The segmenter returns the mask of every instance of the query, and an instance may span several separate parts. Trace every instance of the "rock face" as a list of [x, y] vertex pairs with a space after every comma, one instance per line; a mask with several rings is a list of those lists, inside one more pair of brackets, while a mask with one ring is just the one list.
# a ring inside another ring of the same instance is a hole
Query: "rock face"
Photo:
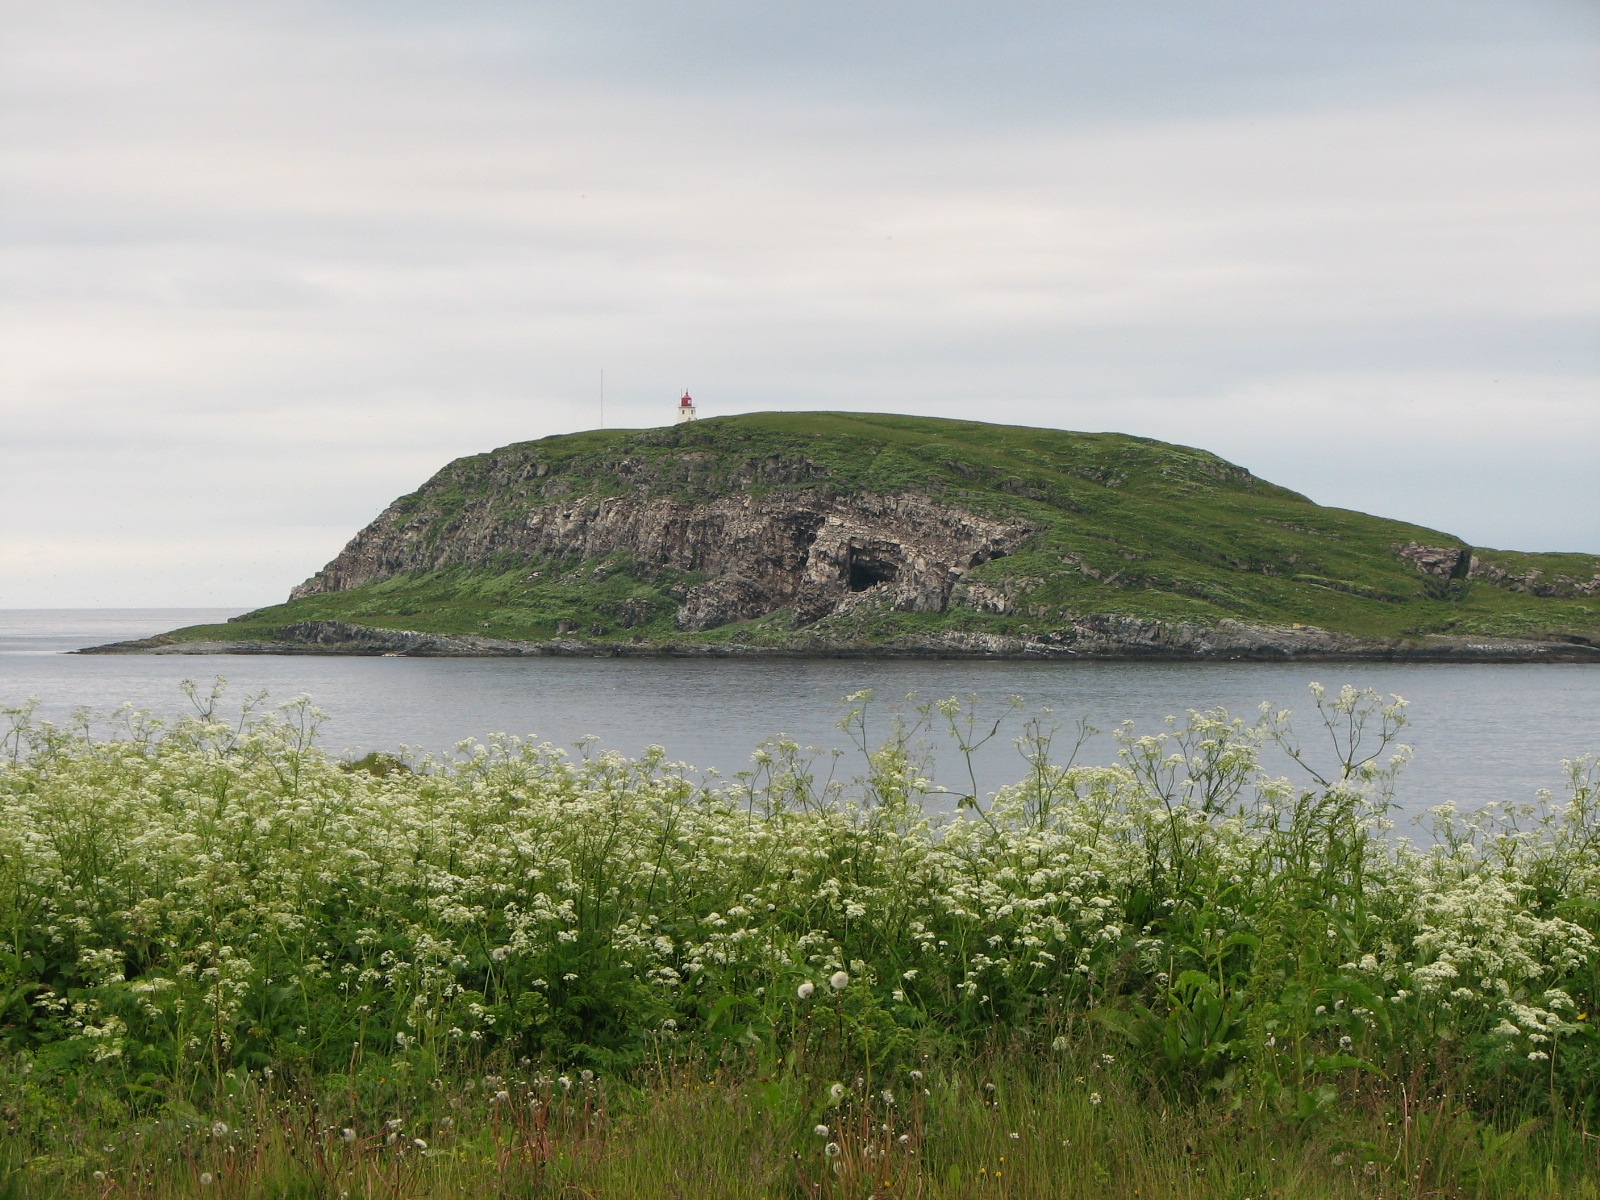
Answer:
[[1600, 595], [1600, 573], [1586, 580], [1559, 573], [1551, 576], [1538, 569], [1519, 571], [1489, 559], [1482, 559], [1469, 548], [1425, 546], [1414, 541], [1397, 549], [1397, 554], [1414, 565], [1423, 574], [1439, 580], [1482, 580], [1504, 589], [1542, 597], [1583, 597]]
[[1467, 577], [1475, 561], [1469, 548], [1428, 546], [1412, 541], [1397, 550], [1398, 556], [1410, 562], [1425, 575], [1441, 580], [1462, 579]]
[[1481, 560], [1475, 556], [1471, 560], [1469, 578], [1482, 579], [1505, 589], [1542, 597], [1591, 597], [1600, 595], [1600, 573], [1586, 580], [1563, 574], [1547, 576], [1545, 572], [1535, 569], [1520, 572], [1491, 560]]
[[292, 591], [291, 599], [367, 585], [401, 573], [551, 559], [578, 561], [625, 555], [631, 571], [645, 579], [670, 572], [712, 577], [686, 587], [676, 616], [679, 629], [694, 632], [792, 607], [796, 626], [848, 609], [866, 597], [885, 599], [899, 612], [943, 612], [954, 588], [970, 568], [1014, 552], [1034, 530], [1026, 522], [991, 519], [917, 495], [831, 495], [820, 488], [778, 494], [730, 496], [699, 503], [646, 495], [586, 497], [535, 505], [513, 519], [493, 510], [489, 496], [467, 504], [445, 523], [433, 509], [417, 512], [398, 502], [354, 538], [321, 572]]

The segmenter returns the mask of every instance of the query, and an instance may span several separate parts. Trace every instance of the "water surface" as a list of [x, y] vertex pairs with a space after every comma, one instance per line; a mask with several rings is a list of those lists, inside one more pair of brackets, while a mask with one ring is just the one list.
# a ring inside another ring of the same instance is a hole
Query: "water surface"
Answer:
[[[1087, 746], [1086, 761], [1110, 761], [1117, 748], [1109, 732], [1125, 719], [1151, 731], [1169, 714], [1220, 707], [1251, 718], [1262, 701], [1295, 710], [1312, 745], [1308, 683], [1367, 686], [1411, 700], [1405, 739], [1416, 751], [1399, 790], [1402, 806], [1412, 816], [1446, 800], [1471, 808], [1491, 800], [1530, 800], [1539, 788], [1560, 788], [1560, 759], [1600, 751], [1600, 667], [1592, 664], [1351, 664], [896, 661], [817, 660], [461, 659], [238, 656], [74, 656], [63, 651], [226, 618], [236, 610], [0, 610], [0, 704], [38, 696], [42, 715], [61, 720], [81, 705], [107, 712], [126, 702], [167, 714], [187, 711], [179, 681], [226, 676], [233, 696], [266, 690], [276, 702], [307, 693], [329, 714], [323, 742], [343, 754], [406, 746], [444, 752], [460, 740], [505, 731], [569, 745], [588, 735], [628, 755], [661, 744], [673, 759], [729, 775], [746, 767], [753, 747], [780, 732], [818, 747], [850, 747], [836, 724], [842, 696], [871, 687], [881, 697], [871, 734], [881, 735], [891, 701], [914, 691], [924, 698], [975, 696], [983, 710], [998, 714], [1010, 695], [1020, 695], [1031, 710], [1051, 709], [1068, 724], [1084, 716], [1104, 732]], [[1020, 776], [1022, 764], [1010, 744], [1015, 722], [979, 757], [980, 784], [990, 788]], [[958, 757], [941, 750], [937, 768], [952, 781], [961, 774]], [[861, 770], [854, 751], [839, 764], [845, 777]]]

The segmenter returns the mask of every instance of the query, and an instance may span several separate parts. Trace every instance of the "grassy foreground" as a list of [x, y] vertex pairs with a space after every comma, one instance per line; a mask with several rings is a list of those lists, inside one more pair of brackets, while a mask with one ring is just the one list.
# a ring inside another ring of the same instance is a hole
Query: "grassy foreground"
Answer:
[[[843, 724], [862, 752], [863, 774], [846, 785], [823, 781], [799, 746], [769, 743], [739, 780], [707, 788], [655, 755], [634, 761], [494, 738], [445, 760], [337, 762], [318, 748], [309, 706], [223, 723], [204, 697], [197, 718], [169, 725], [131, 714], [117, 740], [37, 723], [15, 708], [0, 769], [0, 1196], [1046, 1196], [1319, 1197], [1600, 1195], [1600, 947], [1600, 790], [1595, 759], [1574, 760], [1564, 800], [1464, 815], [1438, 809], [1432, 845], [1415, 847], [1388, 829], [1404, 703], [1316, 689], [1315, 753], [1280, 712], [1252, 724], [1199, 712], [1155, 735], [1124, 731], [1118, 766], [1075, 767], [1047, 717], [1020, 724], [1021, 782], [990, 797], [931, 783], [916, 747], [935, 728], [971, 747], [1003, 732], [953, 700], [881, 721], [855, 696]], [[1303, 781], [1269, 778], [1258, 761], [1270, 741], [1304, 764]]]

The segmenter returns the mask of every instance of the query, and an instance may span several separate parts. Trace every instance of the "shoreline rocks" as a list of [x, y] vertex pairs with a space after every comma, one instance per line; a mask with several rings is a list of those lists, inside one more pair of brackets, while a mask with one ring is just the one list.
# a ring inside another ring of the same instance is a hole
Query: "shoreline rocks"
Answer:
[[1209, 627], [1113, 615], [1083, 617], [1058, 629], [1025, 637], [957, 630], [872, 644], [818, 638], [782, 646], [760, 646], [731, 642], [588, 641], [568, 636], [537, 642], [377, 628], [336, 621], [310, 621], [286, 627], [272, 640], [173, 641], [160, 637], [81, 649], [78, 654], [237, 655], [324, 655], [422, 657], [517, 657], [850, 658], [1050, 660], [1269, 661], [1600, 662], [1600, 647], [1585, 643], [1431, 635], [1417, 638], [1365, 639], [1311, 627], [1287, 628], [1225, 620]]

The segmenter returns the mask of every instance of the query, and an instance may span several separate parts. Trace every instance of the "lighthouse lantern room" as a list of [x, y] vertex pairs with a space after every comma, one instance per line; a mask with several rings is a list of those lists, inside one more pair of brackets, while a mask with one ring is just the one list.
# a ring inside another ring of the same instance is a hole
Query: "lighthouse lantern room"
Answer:
[[680, 423], [696, 419], [696, 409], [690, 394], [685, 390], [678, 404], [676, 421]]

